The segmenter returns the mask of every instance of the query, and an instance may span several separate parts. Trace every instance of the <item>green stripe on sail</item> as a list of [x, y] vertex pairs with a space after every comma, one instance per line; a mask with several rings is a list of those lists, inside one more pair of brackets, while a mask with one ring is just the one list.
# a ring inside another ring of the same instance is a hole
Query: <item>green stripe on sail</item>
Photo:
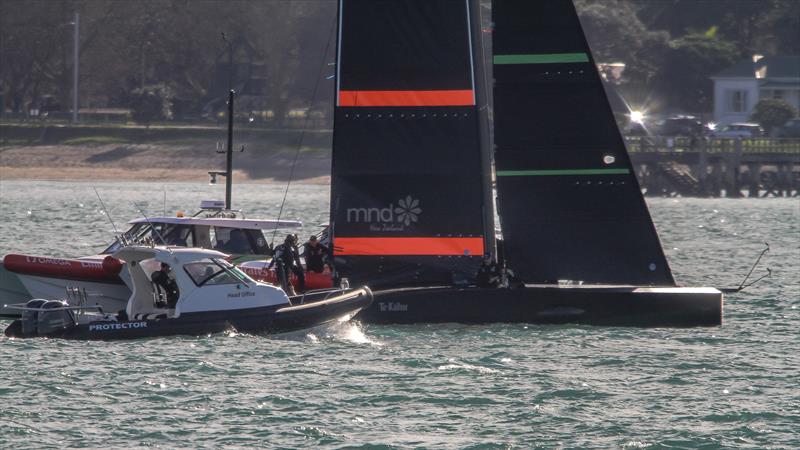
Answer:
[[558, 53], [554, 54], [524, 54], [502, 55], [495, 55], [493, 58], [493, 63], [498, 65], [511, 64], [540, 64], [563, 63], [585, 63], [589, 62], [589, 56], [585, 53]]
[[616, 175], [629, 174], [631, 170], [623, 168], [610, 168], [606, 169], [564, 169], [542, 170], [511, 170], [497, 171], [496, 174], [499, 177], [522, 176], [559, 176], [582, 175]]

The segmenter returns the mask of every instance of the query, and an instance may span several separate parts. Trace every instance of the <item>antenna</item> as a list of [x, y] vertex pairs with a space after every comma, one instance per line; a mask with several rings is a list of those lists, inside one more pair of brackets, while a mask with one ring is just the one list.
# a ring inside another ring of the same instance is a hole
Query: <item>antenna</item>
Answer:
[[104, 212], [107, 217], [111, 223], [116, 235], [120, 237], [121, 239], [122, 235], [119, 232], [106, 207], [96, 188], [94, 186], [93, 189], [100, 202]]

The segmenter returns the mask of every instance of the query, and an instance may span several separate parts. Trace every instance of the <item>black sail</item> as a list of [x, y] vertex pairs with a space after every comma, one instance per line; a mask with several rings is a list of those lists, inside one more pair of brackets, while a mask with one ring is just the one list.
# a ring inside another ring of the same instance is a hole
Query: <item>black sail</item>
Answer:
[[339, 32], [331, 191], [332, 242], [337, 275], [373, 287], [400, 285], [451, 283], [473, 276], [484, 248], [480, 154], [471, 47], [468, 3], [464, 0], [341, 0], [339, 7]]
[[674, 286], [674, 281], [603, 88], [602, 83], [571, 0], [495, 0], [492, 9], [493, 19], [494, 129], [498, 206], [504, 240], [504, 253], [508, 265], [522, 281], [533, 283], [553, 283], [563, 279], [588, 283]]

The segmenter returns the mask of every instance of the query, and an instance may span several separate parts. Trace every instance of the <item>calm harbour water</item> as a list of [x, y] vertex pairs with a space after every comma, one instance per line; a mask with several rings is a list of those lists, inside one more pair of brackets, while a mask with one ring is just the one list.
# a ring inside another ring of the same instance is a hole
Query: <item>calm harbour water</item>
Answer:
[[[653, 199], [648, 201], [675, 276], [683, 285], [737, 285], [767, 240], [773, 248], [763, 263], [773, 269], [773, 276], [749, 291], [726, 297], [724, 325], [715, 328], [649, 329], [494, 324], [484, 326], [444, 325], [380, 326], [353, 323], [334, 326], [314, 334], [275, 338], [237, 334], [152, 339], [110, 343], [0, 339], [0, 448], [101, 447], [219, 448], [223, 447], [342, 448], [800, 448], [800, 201], [796, 199]], [[0, 180], [0, 254], [16, 252], [63, 256], [94, 254], [110, 241], [113, 230], [91, 187], [96, 186], [118, 226], [137, 216], [135, 202], [149, 215], [163, 214], [166, 189], [166, 212], [194, 211], [202, 198], [223, 198], [223, 187], [194, 184], [25, 182]], [[327, 218], [328, 186], [292, 186], [283, 218], [304, 220], [301, 236], [310, 234]], [[236, 185], [233, 204], [253, 217], [274, 217], [284, 193], [281, 185]]]

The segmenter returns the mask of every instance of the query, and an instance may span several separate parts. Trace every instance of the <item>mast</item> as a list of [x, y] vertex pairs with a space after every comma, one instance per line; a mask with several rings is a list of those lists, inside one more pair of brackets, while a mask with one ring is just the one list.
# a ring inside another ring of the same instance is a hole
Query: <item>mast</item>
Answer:
[[228, 130], [226, 154], [226, 170], [225, 174], [226, 180], [226, 191], [225, 207], [228, 211], [232, 209], [231, 199], [232, 197], [232, 183], [233, 141], [233, 123], [234, 101], [235, 91], [232, 89], [229, 90], [228, 109]]
[[479, 127], [478, 127], [481, 158], [481, 178], [483, 193], [484, 252], [490, 254], [493, 259], [497, 261], [497, 252], [495, 234], [495, 221], [494, 198], [492, 182], [493, 164], [493, 153], [490, 122], [490, 90], [487, 83], [492, 78], [486, 71], [492, 67], [486, 57], [483, 36], [483, 26], [481, 18], [481, 0], [468, 0], [470, 25], [472, 56]]

